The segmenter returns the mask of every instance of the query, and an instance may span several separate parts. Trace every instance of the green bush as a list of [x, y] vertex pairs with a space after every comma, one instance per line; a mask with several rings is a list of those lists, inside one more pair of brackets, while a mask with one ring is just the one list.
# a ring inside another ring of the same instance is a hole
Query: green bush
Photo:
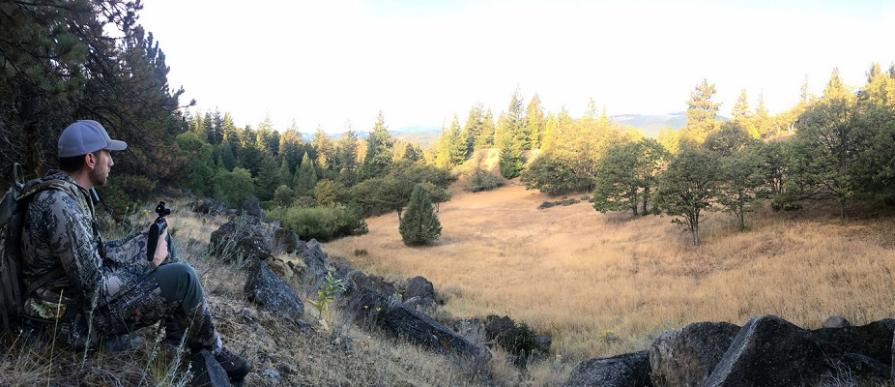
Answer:
[[293, 207], [268, 214], [273, 218], [280, 220], [285, 227], [299, 234], [301, 238], [306, 240], [313, 238], [320, 241], [324, 241], [343, 236], [352, 235], [366, 232], [366, 225], [357, 210], [341, 205], [329, 207], [315, 207], [305, 208]]
[[467, 181], [466, 190], [470, 192], [477, 192], [491, 190], [504, 185], [505, 181], [502, 177], [491, 174], [481, 170], [475, 170], [469, 177]]
[[549, 155], [543, 155], [533, 161], [525, 171], [521, 175], [521, 180], [527, 189], [537, 189], [549, 195], [560, 195], [578, 192], [588, 192], [593, 190], [594, 181], [592, 175], [586, 173], [582, 173], [576, 170], [576, 163], [573, 161], [565, 160]]
[[246, 169], [238, 167], [231, 171], [220, 169], [214, 178], [214, 190], [216, 198], [224, 202], [232, 208], [238, 208], [245, 200], [254, 196], [254, 180], [250, 172]]
[[293, 199], [294, 193], [292, 189], [285, 185], [280, 185], [275, 191], [273, 195], [273, 201], [277, 204], [281, 206], [285, 206], [289, 204]]

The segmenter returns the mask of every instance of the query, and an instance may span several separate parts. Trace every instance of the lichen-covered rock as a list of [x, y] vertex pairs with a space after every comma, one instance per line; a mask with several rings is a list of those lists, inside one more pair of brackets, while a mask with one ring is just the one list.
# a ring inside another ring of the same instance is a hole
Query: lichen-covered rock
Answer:
[[674, 330], [666, 331], [654, 341], [649, 350], [649, 358], [652, 372], [651, 379], [654, 386], [661, 387], [697, 387], [702, 385], [705, 380], [721, 359], [739, 331], [740, 327], [733, 324], [721, 322], [701, 322], [688, 325], [680, 330]]
[[296, 296], [292, 288], [285, 281], [274, 274], [265, 262], [254, 260], [249, 268], [249, 274], [244, 289], [247, 298], [265, 310], [297, 324], [301, 324], [304, 308], [302, 301]]
[[564, 386], [569, 387], [640, 387], [651, 386], [650, 377], [650, 363], [647, 351], [630, 353], [608, 358], [597, 358], [583, 361], [574, 368], [568, 381]]

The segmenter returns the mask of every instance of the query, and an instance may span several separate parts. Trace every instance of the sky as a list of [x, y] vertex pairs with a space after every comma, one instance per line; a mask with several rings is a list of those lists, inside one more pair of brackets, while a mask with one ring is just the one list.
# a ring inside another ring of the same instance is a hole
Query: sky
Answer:
[[536, 92], [549, 112], [566, 108], [574, 117], [582, 114], [591, 98], [609, 114], [660, 114], [685, 110], [690, 92], [703, 78], [716, 85], [722, 115], [727, 115], [744, 87], [754, 108], [760, 93], [772, 114], [792, 107], [806, 78], [811, 91], [820, 94], [833, 69], [838, 68], [847, 85], [860, 86], [871, 63], [878, 62], [885, 68], [895, 61], [895, 1], [644, 1], [275, 1], [145, 0], [139, 22], [156, 37], [166, 55], [170, 85], [186, 89], [182, 102], [197, 99], [195, 110], [231, 112], [237, 125], [256, 124], [268, 116], [279, 130], [294, 122], [304, 134], [320, 128], [332, 133], [344, 131], [348, 125], [359, 131], [368, 131], [381, 110], [390, 129], [439, 128], [456, 114], [462, 123], [472, 105], [480, 102], [497, 116], [505, 109], [515, 89], [527, 100]]

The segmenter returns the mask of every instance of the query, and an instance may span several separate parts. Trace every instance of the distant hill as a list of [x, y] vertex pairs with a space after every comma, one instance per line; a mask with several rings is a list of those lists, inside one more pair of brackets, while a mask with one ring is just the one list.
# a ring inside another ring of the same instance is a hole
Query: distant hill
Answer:
[[673, 112], [673, 113], [649, 115], [635, 114], [629, 114], [615, 115], [610, 117], [611, 120], [623, 125], [635, 127], [641, 130], [646, 136], [653, 137], [657, 137], [660, 129], [667, 128], [679, 129], [684, 127], [686, 123], [686, 112]]
[[432, 126], [413, 126], [411, 127], [406, 127], [394, 130], [390, 130], [390, 132], [394, 137], [413, 143], [417, 144], [424, 148], [436, 142], [442, 130], [438, 127]]
[[[646, 136], [653, 137], [657, 137], [660, 129], [665, 128], [682, 129], [686, 124], [686, 111], [661, 114], [646, 115], [642, 114], [626, 114], [610, 116], [610, 120], [626, 126], [631, 126], [640, 129]], [[719, 115], [718, 119], [726, 122], [729, 118]]]

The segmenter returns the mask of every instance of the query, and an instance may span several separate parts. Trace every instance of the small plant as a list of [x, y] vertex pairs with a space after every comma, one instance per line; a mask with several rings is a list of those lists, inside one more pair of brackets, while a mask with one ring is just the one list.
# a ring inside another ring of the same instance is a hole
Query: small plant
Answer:
[[309, 301], [319, 312], [321, 325], [327, 328], [327, 324], [326, 320], [329, 319], [331, 305], [334, 300], [345, 291], [346, 287], [342, 280], [335, 278], [332, 272], [329, 271], [321, 286], [317, 293], [317, 299]]

